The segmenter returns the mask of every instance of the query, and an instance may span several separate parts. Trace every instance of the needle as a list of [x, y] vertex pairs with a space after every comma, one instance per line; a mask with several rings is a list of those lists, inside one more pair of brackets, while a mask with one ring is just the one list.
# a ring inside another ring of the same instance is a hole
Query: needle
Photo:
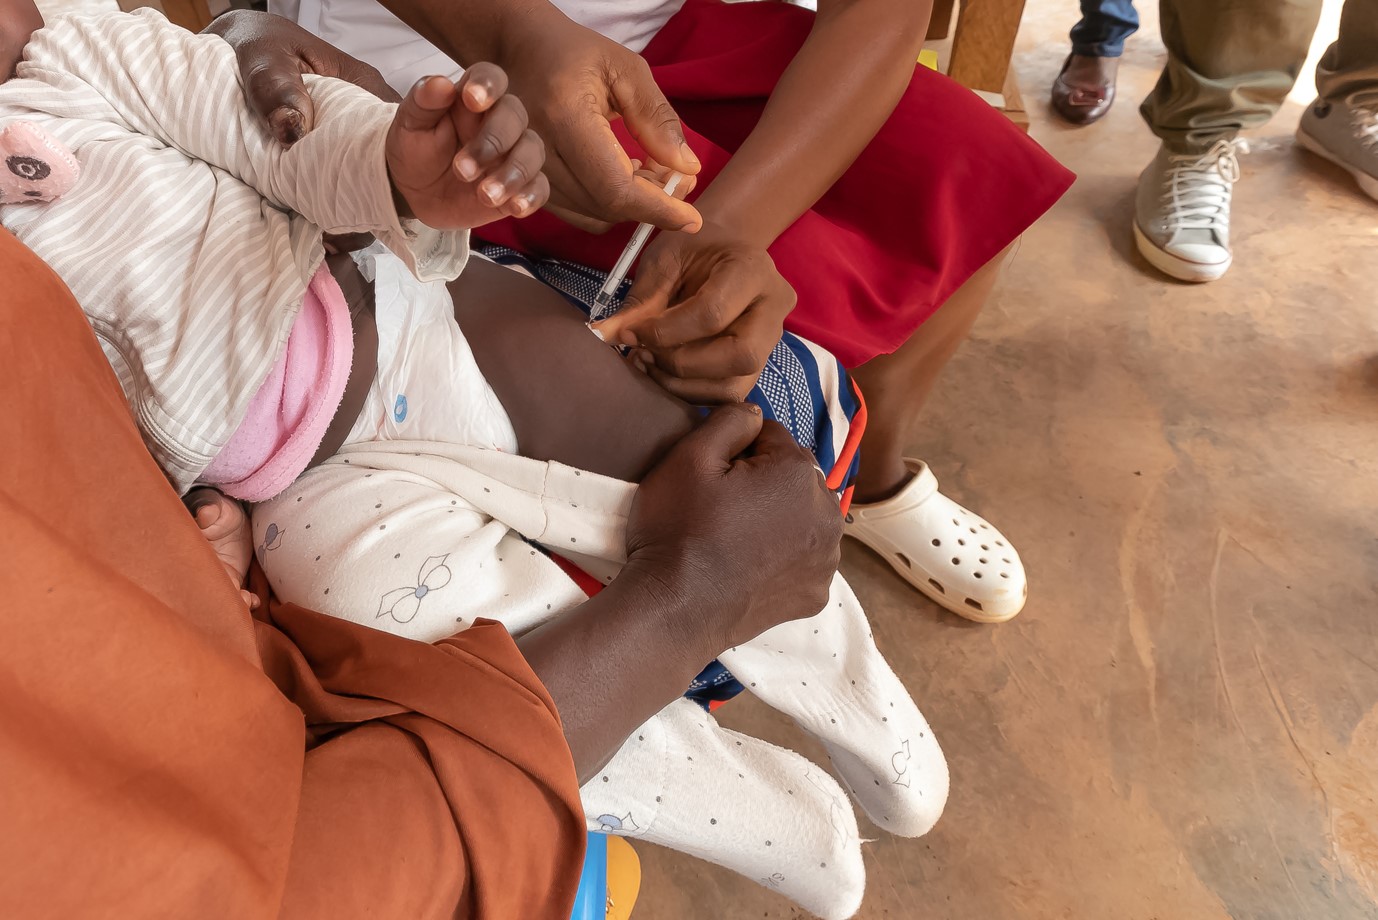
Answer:
[[[595, 300], [595, 309], [605, 309], [611, 306], [614, 298], [632, 265], [646, 244], [654, 228], [651, 223], [640, 223], [607, 277]], [[678, 172], [672, 172], [664, 187], [665, 194], [672, 196], [684, 175]]]

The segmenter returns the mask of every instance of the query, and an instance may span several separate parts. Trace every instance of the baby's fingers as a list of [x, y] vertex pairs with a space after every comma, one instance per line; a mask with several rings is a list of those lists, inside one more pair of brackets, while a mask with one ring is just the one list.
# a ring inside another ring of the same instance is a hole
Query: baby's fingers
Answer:
[[433, 130], [448, 113], [455, 99], [455, 86], [446, 77], [430, 76], [421, 79], [414, 85], [400, 105], [396, 118], [397, 124], [404, 130], [410, 132], [427, 132]]
[[530, 185], [541, 172], [545, 159], [544, 143], [534, 131], [527, 129], [504, 159], [488, 170], [488, 174], [479, 184], [478, 193], [481, 200], [495, 208], [505, 204], [511, 196]]
[[528, 125], [528, 117], [524, 106], [516, 96], [506, 95], [497, 100], [481, 118], [476, 130], [465, 123], [469, 118], [461, 118], [457, 122], [463, 146], [455, 158], [455, 170], [463, 181], [473, 182], [492, 165], [501, 161], [523, 137]]
[[510, 216], [519, 218], [528, 216], [545, 205], [549, 198], [550, 192], [550, 185], [547, 177], [542, 173], [537, 175], [535, 179], [525, 187], [514, 192], [503, 207], [502, 212]]
[[508, 87], [508, 79], [504, 70], [493, 63], [481, 62], [470, 66], [455, 85], [467, 109], [476, 113], [483, 113], [496, 101], [506, 94]]

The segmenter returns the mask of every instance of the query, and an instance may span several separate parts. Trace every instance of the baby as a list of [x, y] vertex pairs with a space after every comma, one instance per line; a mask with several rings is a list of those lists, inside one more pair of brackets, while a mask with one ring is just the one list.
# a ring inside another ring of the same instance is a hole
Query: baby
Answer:
[[[625, 562], [625, 522], [638, 479], [662, 450], [691, 427], [696, 415], [603, 348], [556, 296], [488, 263], [466, 265], [468, 229], [505, 215], [525, 216], [545, 202], [542, 154], [496, 68], [477, 64], [458, 82], [423, 80], [397, 108], [337, 81], [309, 79], [318, 125], [290, 150], [282, 150], [245, 108], [232, 51], [214, 36], [194, 36], [146, 11], [59, 20], [33, 38], [16, 80], [0, 87], [0, 130], [22, 121], [73, 154], [81, 178], [55, 202], [6, 205], [0, 220], [62, 275], [84, 309], [120, 381], [148, 448], [180, 493], [204, 482], [253, 503], [252, 540], [273, 588], [283, 599], [428, 642], [443, 638], [480, 616], [500, 619], [516, 634], [572, 608]], [[828, 773], [797, 754], [721, 728], [703, 708], [680, 700], [646, 723], [582, 790], [590, 828], [662, 843], [740, 871], [828, 918], [853, 914], [865, 889], [859, 835], [848, 796]], [[922, 835], [937, 820], [947, 795], [947, 767], [926, 723], [877, 650], [855, 595], [838, 576], [826, 608], [810, 619], [787, 623], [721, 656], [741, 682], [824, 744], [840, 777], [872, 820], [898, 835]], [[238, 504], [193, 491], [189, 503], [239, 585], [248, 559]], [[326, 255], [322, 234], [373, 233], [379, 243], [356, 258]], [[618, 662], [589, 661], [591, 675]]]

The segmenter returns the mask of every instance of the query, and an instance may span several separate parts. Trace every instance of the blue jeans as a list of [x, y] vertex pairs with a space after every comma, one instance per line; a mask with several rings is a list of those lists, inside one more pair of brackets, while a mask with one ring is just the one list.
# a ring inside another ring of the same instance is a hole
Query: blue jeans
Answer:
[[1117, 57], [1122, 54], [1125, 40], [1139, 28], [1139, 19], [1132, 0], [1081, 0], [1082, 19], [1071, 31], [1073, 53], [1084, 56], [1101, 57]]

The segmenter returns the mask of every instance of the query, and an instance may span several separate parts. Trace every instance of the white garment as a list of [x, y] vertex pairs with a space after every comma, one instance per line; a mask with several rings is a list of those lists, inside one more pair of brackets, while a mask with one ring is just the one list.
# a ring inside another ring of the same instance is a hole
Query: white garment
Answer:
[[365, 403], [345, 442], [406, 439], [457, 443], [510, 452], [517, 451], [516, 435], [506, 411], [479, 368], [455, 319], [453, 302], [444, 281], [421, 282], [399, 261], [377, 243], [354, 256], [362, 274], [374, 284], [374, 309], [378, 338], [377, 371]]
[[233, 434], [281, 352], [312, 276], [323, 260], [322, 232], [371, 231], [424, 278], [454, 278], [468, 254], [466, 233], [437, 233], [416, 222], [397, 220], [384, 158], [384, 144], [395, 108], [344, 82], [308, 77], [318, 127], [288, 151], [267, 134], [245, 102], [233, 49], [215, 35], [194, 35], [147, 9], [136, 12], [56, 17], [28, 43], [16, 79], [0, 86], [0, 127], [15, 118], [33, 122], [73, 150], [83, 171], [75, 188], [51, 204], [21, 204], [0, 208], [3, 224], [48, 263], [76, 295], [118, 377], [150, 451], [179, 491], [187, 490]]
[[[480, 617], [500, 620], [517, 635], [580, 604], [585, 597], [559, 567], [532, 542], [556, 551], [606, 583], [624, 563], [625, 525], [636, 486], [584, 471], [489, 449], [435, 442], [385, 440], [351, 443], [278, 497], [253, 509], [253, 530], [261, 563], [281, 599], [425, 642], [448, 636]], [[858, 909], [865, 884], [857, 824], [844, 792], [826, 771], [793, 752], [723, 729], [704, 711], [681, 699], [642, 726], [582, 792], [590, 829], [648, 840], [724, 865], [784, 894], [824, 918], [846, 918]], [[755, 694], [823, 742], [844, 785], [875, 824], [902, 836], [919, 836], [931, 828], [942, 811], [949, 786], [945, 761], [928, 725], [875, 646], [863, 610], [839, 574], [826, 607], [811, 619], [786, 623], [720, 656], [723, 663]], [[619, 661], [590, 660], [590, 680]]]
[[[386, 81], [403, 94], [421, 77], [438, 74], [455, 78], [463, 68], [374, 0], [269, 0], [270, 11], [295, 21], [304, 28], [380, 71]], [[685, 0], [551, 0], [552, 4], [575, 21], [639, 53], [682, 6]]]

